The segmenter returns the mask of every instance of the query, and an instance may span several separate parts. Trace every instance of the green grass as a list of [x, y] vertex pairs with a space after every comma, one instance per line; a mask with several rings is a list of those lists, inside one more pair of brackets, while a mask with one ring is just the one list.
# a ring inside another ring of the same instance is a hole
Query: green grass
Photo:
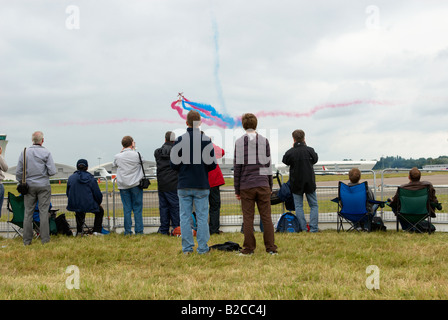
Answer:
[[[257, 246], [254, 256], [240, 257], [234, 253], [214, 251], [209, 254], [184, 256], [181, 252], [181, 238], [170, 237], [157, 234], [130, 237], [116, 234], [100, 237], [69, 238], [64, 236], [53, 236], [50, 243], [44, 246], [38, 241], [34, 241], [31, 246], [23, 247], [21, 239], [0, 239], [0, 299], [32, 300], [37, 299], [124, 299], [163, 299], [248, 300], [345, 299], [438, 299], [443, 300], [448, 298], [447, 234], [439, 233], [428, 235], [389, 231], [385, 233], [338, 233], [334, 231], [325, 231], [317, 234], [276, 234], [276, 243], [279, 248], [279, 256], [270, 256], [264, 252], [262, 234], [256, 232]], [[370, 265], [378, 265], [380, 290], [369, 290], [366, 286], [366, 268]], [[70, 275], [65, 272], [70, 264], [79, 267], [80, 289], [67, 290], [66, 281]], [[243, 244], [243, 235], [239, 233], [227, 233], [210, 237], [209, 245], [231, 241]]]

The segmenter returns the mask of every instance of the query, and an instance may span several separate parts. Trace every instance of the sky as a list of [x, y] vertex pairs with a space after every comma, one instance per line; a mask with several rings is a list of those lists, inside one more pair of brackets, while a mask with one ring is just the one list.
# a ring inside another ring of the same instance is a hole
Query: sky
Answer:
[[[323, 161], [350, 159], [378, 160], [383, 156], [401, 156], [406, 158], [435, 157], [448, 154], [448, 41], [448, 2], [441, 0], [354, 1], [256, 0], [50, 0], [0, 0], [0, 132], [9, 135], [5, 161], [11, 166], [15, 166], [23, 148], [31, 145], [31, 134], [38, 129], [44, 133], [44, 146], [50, 150], [55, 162], [74, 166], [79, 158], [86, 158], [91, 166], [112, 161], [115, 154], [121, 151], [121, 138], [131, 134], [144, 159], [154, 161], [153, 151], [163, 144], [165, 132], [170, 130], [182, 135], [186, 123], [170, 105], [181, 91], [188, 100], [212, 105], [219, 113], [235, 118], [247, 112], [258, 114], [258, 131], [270, 139], [274, 163], [281, 164], [282, 155], [292, 146], [292, 130], [305, 130], [307, 144], [313, 147]], [[231, 156], [234, 140], [242, 134], [241, 128], [224, 129], [204, 124], [200, 127]]]

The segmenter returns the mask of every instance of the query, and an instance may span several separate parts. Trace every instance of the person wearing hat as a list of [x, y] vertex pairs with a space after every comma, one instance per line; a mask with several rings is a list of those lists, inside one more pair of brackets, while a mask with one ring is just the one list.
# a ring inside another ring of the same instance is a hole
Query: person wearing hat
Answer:
[[102, 223], [104, 214], [104, 210], [101, 205], [103, 197], [103, 195], [99, 187], [96, 178], [91, 173], [87, 172], [88, 168], [88, 162], [84, 159], [77, 160], [77, 169], [69, 178], [67, 184], [66, 193], [68, 200], [67, 210], [75, 212], [77, 228], [77, 235], [82, 235], [86, 212], [90, 212], [95, 214], [93, 233], [95, 235], [102, 235]]

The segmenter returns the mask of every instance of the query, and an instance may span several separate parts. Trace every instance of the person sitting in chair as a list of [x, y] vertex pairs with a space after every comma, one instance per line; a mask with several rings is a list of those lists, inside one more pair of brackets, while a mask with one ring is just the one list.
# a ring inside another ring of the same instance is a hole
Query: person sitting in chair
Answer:
[[[408, 175], [409, 183], [404, 184], [399, 187], [408, 190], [420, 190], [429, 187], [430, 214], [432, 218], [436, 217], [435, 213], [435, 209], [442, 210], [441, 202], [440, 204], [436, 196], [436, 192], [431, 182], [427, 181], [420, 181], [421, 177], [421, 172], [415, 167], [410, 170]], [[390, 206], [395, 214], [398, 208], [399, 197], [398, 188], [396, 193], [392, 199], [387, 199]], [[400, 219], [400, 223], [403, 229], [407, 229], [411, 226], [407, 222]]]
[[[350, 183], [348, 183], [348, 186], [352, 186], [360, 184], [361, 175], [361, 171], [357, 168], [352, 168], [349, 172], [349, 177]], [[376, 215], [376, 212], [379, 206], [379, 204], [375, 204], [368, 202], [367, 201], [366, 208], [372, 217]], [[375, 196], [370, 188], [367, 188], [366, 194], [367, 196], [367, 200], [375, 200]], [[360, 221], [360, 227], [364, 227], [364, 223]]]
[[77, 228], [77, 235], [82, 235], [86, 212], [90, 212], [95, 214], [93, 233], [94, 235], [98, 235], [102, 234], [102, 223], [104, 214], [104, 210], [101, 205], [103, 197], [103, 195], [98, 185], [97, 181], [91, 173], [87, 172], [88, 168], [88, 162], [84, 158], [77, 161], [77, 170], [69, 178], [67, 183], [66, 194], [68, 198], [67, 210], [75, 212]]
[[[360, 184], [361, 175], [361, 171], [357, 168], [352, 168], [349, 172], [349, 177], [350, 183], [348, 183], [348, 186], [352, 186]], [[377, 204], [373, 204], [368, 202], [367, 205], [367, 209], [371, 215], [375, 215], [378, 206]], [[375, 200], [375, 196], [370, 188], [368, 188], [367, 191], [367, 200]]]

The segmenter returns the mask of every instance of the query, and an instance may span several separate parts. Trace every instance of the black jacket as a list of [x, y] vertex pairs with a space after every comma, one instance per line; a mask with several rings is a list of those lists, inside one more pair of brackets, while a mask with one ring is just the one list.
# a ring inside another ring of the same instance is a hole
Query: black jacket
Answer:
[[157, 167], [157, 173], [158, 191], [164, 192], [177, 191], [178, 177], [178, 172], [172, 169], [170, 165], [170, 153], [174, 143], [166, 142], [162, 146], [162, 147], [155, 150], [154, 155], [156, 161]]
[[318, 156], [314, 149], [303, 144], [299, 143], [295, 143], [293, 148], [289, 149], [285, 154], [282, 161], [285, 164], [290, 166], [290, 181], [292, 193], [302, 195], [305, 193], [311, 193], [316, 190], [315, 175], [313, 166], [318, 160]]

